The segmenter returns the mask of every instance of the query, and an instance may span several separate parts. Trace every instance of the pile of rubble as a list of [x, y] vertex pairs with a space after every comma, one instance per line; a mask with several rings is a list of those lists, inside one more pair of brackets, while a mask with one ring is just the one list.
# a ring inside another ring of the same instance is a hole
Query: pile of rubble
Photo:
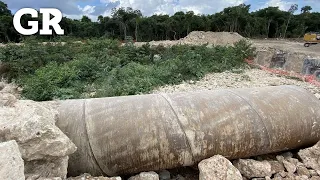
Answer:
[[275, 154], [256, 157], [253, 159], [242, 159], [236, 160], [232, 163], [223, 157], [218, 155], [206, 160], [202, 161], [199, 165], [200, 174], [199, 179], [203, 180], [214, 179], [235, 179], [243, 180], [249, 179], [260, 180], [268, 180], [272, 179], [277, 180], [306, 180], [310, 179], [315, 180], [320, 180], [320, 164], [319, 160], [320, 154], [320, 142], [314, 146], [310, 148], [302, 150], [295, 154], [288, 152], [278, 155]]
[[197, 31], [193, 31], [187, 36], [186, 37], [179, 40], [179, 43], [184, 44], [189, 44], [198, 45], [209, 44], [225, 46], [226, 45], [232, 45], [237, 42], [245, 38], [235, 32], [211, 32]]
[[184, 82], [178, 85], [168, 86], [161, 87], [153, 91], [153, 93], [162, 93], [185, 92], [206, 90], [220, 89], [233, 88], [244, 88], [263, 87], [270, 86], [291, 85], [295, 85], [303, 88], [309, 91], [314, 94], [320, 99], [320, 88], [309, 83], [296, 79], [289, 79], [285, 77], [263, 71], [256, 69], [248, 69], [246, 70], [235, 70], [232, 72], [228, 72], [209, 74], [205, 76], [205, 77], [198, 81], [192, 81]]
[[[184, 44], [191, 45], [202, 45], [206, 44], [211, 45], [219, 45], [223, 46], [228, 45], [232, 45], [242, 39], [244, 39], [244, 37], [243, 37], [237, 33], [233, 32], [214, 32], [194, 31], [184, 38], [174, 41], [167, 40], [161, 41], [152, 41], [148, 43], [152, 46], [158, 46], [160, 45], [165, 47], [169, 47], [175, 45], [186, 45]], [[135, 46], [141, 46], [147, 42], [137, 42], [136, 41]]]

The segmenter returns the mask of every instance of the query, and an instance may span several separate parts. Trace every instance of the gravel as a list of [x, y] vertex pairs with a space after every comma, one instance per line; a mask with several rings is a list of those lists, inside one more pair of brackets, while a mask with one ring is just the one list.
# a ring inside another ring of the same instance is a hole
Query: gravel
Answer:
[[192, 81], [184, 82], [178, 85], [169, 85], [161, 87], [153, 91], [152, 93], [162, 93], [185, 92], [193, 91], [210, 90], [219, 89], [238, 88], [242, 88], [263, 87], [270, 86], [291, 85], [295, 85], [303, 88], [309, 91], [314, 94], [319, 98], [320, 88], [307, 82], [304, 82], [300, 80], [287, 78], [257, 69], [248, 69], [243, 72], [234, 73], [236, 72], [231, 72], [215, 73], [206, 75], [205, 77], [198, 81]]

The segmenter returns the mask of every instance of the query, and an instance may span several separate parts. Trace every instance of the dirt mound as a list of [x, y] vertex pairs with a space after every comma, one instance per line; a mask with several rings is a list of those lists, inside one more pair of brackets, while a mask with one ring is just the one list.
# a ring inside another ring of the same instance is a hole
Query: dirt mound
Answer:
[[[148, 43], [152, 46], [157, 46], [162, 45], [160, 46], [170, 47], [176, 45], [185, 45], [183, 44], [192, 45], [201, 45], [205, 44], [214, 45], [219, 45], [223, 46], [228, 45], [232, 45], [242, 39], [244, 39], [244, 37], [243, 37], [237, 33], [233, 32], [213, 32], [207, 31], [209, 32], [199, 31], [194, 31], [190, 33], [189, 34], [189, 35], [184, 38], [182, 38], [179, 40], [173, 41], [169, 40], [159, 41], [152, 41]], [[148, 42], [137, 42], [136, 41], [135, 46], [140, 47]]]
[[187, 36], [186, 37], [179, 40], [182, 44], [192, 44], [196, 45], [203, 44], [209, 43], [207, 44], [222, 45], [231, 45], [237, 42], [242, 39], [244, 39], [244, 37], [243, 37], [237, 33], [233, 32], [211, 32], [197, 31], [193, 31]]

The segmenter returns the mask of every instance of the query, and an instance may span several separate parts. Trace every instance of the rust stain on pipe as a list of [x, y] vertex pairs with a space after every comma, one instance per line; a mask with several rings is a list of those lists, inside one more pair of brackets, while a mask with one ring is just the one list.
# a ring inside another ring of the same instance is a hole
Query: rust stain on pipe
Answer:
[[303, 89], [295, 86], [279, 86], [259, 88], [206, 91], [168, 94], [158, 94], [135, 96], [80, 100], [70, 100], [61, 102], [59, 119], [57, 124], [78, 147], [78, 151], [70, 157], [69, 168], [70, 175], [78, 175], [82, 173], [90, 173], [94, 175], [106, 174], [110, 176], [173, 168], [183, 166], [189, 166], [209, 157], [219, 154], [231, 159], [242, 158], [293, 149], [314, 144], [320, 139], [320, 102], [315, 96]]

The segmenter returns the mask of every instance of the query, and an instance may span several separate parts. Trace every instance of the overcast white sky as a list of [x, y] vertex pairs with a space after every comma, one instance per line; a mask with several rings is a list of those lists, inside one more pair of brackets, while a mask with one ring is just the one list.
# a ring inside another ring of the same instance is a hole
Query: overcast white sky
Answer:
[[320, 0], [3, 0], [13, 12], [19, 9], [29, 7], [39, 9], [39, 8], [52, 7], [60, 9], [65, 16], [78, 19], [82, 17], [82, 15], [86, 15], [96, 21], [98, 15], [103, 15], [105, 16], [110, 15], [111, 9], [115, 7], [131, 7], [142, 11], [143, 15], [148, 16], [156, 13], [159, 14], [173, 14], [178, 11], [193, 11], [198, 14], [211, 14], [223, 10], [223, 8], [230, 6], [238, 5], [242, 3], [251, 4], [252, 6], [251, 10], [255, 10], [269, 6], [279, 6], [283, 10], [288, 10], [291, 4], [298, 4], [300, 8], [306, 5], [312, 6], [314, 11], [320, 11]]

